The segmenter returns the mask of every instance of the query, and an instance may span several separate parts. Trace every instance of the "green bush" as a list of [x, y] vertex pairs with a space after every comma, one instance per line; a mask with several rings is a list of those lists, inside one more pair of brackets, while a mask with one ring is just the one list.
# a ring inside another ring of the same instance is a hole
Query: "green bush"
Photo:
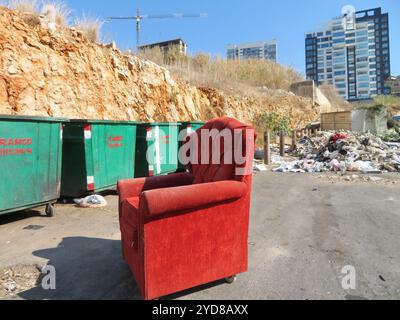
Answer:
[[288, 116], [280, 115], [274, 112], [268, 113], [270, 112], [263, 112], [255, 116], [255, 124], [258, 128], [264, 132], [268, 130], [273, 134], [279, 134], [281, 131], [287, 134], [291, 132], [290, 124], [290, 120]]

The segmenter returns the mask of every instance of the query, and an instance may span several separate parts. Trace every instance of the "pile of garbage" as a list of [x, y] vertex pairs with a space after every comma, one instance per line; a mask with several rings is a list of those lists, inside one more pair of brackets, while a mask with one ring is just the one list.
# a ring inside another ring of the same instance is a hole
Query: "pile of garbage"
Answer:
[[42, 268], [36, 265], [19, 265], [11, 267], [0, 268], [0, 299], [8, 299], [12, 296], [14, 296], [21, 292], [31, 289], [38, 285], [38, 282], [42, 274], [41, 272]]
[[332, 171], [345, 173], [346, 172], [381, 173], [384, 171], [393, 172], [400, 172], [400, 143], [386, 142], [372, 134], [368, 133], [359, 133], [347, 131], [341, 132], [318, 132], [316, 136], [302, 138], [298, 143], [295, 149], [290, 151], [290, 154], [297, 159], [291, 161], [281, 162], [280, 167], [272, 170], [276, 172], [323, 172]]
[[382, 139], [382, 140], [390, 142], [400, 142], [400, 129], [396, 128], [392, 128], [385, 132], [380, 136]]

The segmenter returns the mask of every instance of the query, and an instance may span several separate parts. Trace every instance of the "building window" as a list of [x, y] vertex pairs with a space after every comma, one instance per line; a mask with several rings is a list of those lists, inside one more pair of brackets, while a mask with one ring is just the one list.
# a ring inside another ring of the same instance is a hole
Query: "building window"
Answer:
[[345, 43], [345, 39], [343, 38], [339, 38], [341, 39], [334, 39], [333, 42], [335, 44], [341, 43]]
[[357, 31], [356, 33], [357, 37], [363, 37], [367, 36], [368, 32], [367, 30], [362, 30], [364, 31]]
[[368, 38], [367, 37], [363, 37], [361, 38], [357, 38], [356, 42], [358, 43], [363, 42], [368, 42]]
[[341, 37], [345, 36], [345, 34], [342, 30], [342, 32], [337, 32], [333, 33], [333, 35], [331, 36], [338, 38], [336, 37]]
[[344, 57], [342, 58], [335, 58], [333, 62], [334, 63], [344, 63], [345, 62], [345, 58]]
[[331, 44], [330, 43], [326, 43], [321, 45], [320, 44], [320, 48], [326, 48], [331, 47]]
[[359, 83], [358, 86], [360, 88], [369, 88], [369, 83]]
[[337, 69], [335, 70], [340, 69], [345, 69], [345, 65], [343, 64], [341, 65], [334, 65], [334, 69]]

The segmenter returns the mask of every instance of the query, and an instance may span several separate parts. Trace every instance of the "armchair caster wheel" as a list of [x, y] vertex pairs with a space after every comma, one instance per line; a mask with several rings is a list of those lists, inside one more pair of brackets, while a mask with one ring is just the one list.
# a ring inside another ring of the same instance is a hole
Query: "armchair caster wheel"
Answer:
[[237, 277], [238, 276], [234, 275], [230, 277], [228, 277], [224, 279], [226, 283], [231, 284], [236, 281]]

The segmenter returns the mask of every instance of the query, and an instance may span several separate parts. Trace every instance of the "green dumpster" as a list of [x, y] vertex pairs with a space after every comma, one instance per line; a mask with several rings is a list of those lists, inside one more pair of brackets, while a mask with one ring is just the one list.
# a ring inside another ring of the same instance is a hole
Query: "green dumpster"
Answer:
[[[179, 132], [180, 134], [179, 144], [179, 148], [181, 148], [185, 142], [186, 141], [182, 141], [183, 138], [188, 136], [199, 129], [205, 124], [204, 122], [196, 121], [193, 121], [189, 122], [180, 122]], [[186, 165], [182, 164], [178, 159], [178, 171], [183, 172], [187, 171], [186, 170]]]
[[134, 178], [135, 149], [136, 143], [137, 122], [119, 121], [91, 120], [72, 120], [64, 127], [62, 172], [61, 196], [66, 198], [83, 196], [89, 194], [112, 189], [115, 189], [118, 180], [123, 179]]
[[137, 143], [135, 169], [135, 177], [144, 177], [162, 175], [176, 172], [178, 169], [178, 137], [179, 123], [147, 123], [138, 126]]
[[46, 214], [51, 217], [54, 212], [53, 204], [57, 201], [60, 195], [61, 163], [62, 155], [62, 123], [65, 119], [54, 118], [0, 115], [0, 170], [1, 174], [0, 185], [0, 214], [8, 213], [26, 209], [34, 208], [46, 205]]

